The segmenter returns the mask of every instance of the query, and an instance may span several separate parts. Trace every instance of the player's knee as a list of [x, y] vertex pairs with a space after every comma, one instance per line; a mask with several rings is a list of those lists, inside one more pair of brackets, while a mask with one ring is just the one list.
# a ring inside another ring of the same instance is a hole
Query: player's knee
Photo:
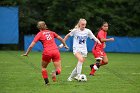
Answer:
[[108, 61], [103, 61], [102, 60], [101, 65], [105, 65], [108, 64]]
[[108, 61], [105, 61], [104, 64], [108, 64]]
[[84, 62], [86, 60], [83, 58], [81, 58], [77, 61]]
[[56, 75], [59, 75], [61, 73], [61, 69], [57, 69], [56, 71]]
[[104, 60], [102, 61], [106, 64], [108, 64], [108, 60]]

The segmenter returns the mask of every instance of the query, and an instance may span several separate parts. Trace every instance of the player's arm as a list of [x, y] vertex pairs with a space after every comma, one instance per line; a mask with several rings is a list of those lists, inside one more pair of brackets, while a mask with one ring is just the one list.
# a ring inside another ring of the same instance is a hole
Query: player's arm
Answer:
[[93, 35], [92, 41], [93, 40], [94, 40], [98, 43], [101, 44], [101, 42]]
[[31, 44], [29, 46], [25, 54], [21, 55], [24, 56], [28, 56], [29, 53], [36, 43], [37, 42], [38, 42], [41, 36], [41, 35], [40, 31], [35, 37]]
[[101, 44], [101, 43], [95, 36], [91, 31], [89, 31], [89, 35], [90, 39], [91, 39], [97, 42], [97, 43]]
[[66, 41], [70, 35], [70, 33], [69, 33], [64, 37], [64, 41]]
[[28, 56], [29, 53], [36, 43], [36, 42], [33, 41], [28, 48], [25, 54], [21, 55], [24, 56]]
[[[64, 42], [67, 40], [70, 35], [70, 33], [69, 33], [64, 37], [63, 41], [64, 39]], [[65, 45], [61, 44], [60, 43], [59, 48], [61, 48]]]
[[65, 48], [68, 49], [68, 47], [63, 39], [64, 38], [62, 38], [59, 36], [57, 36], [57, 39], [59, 39]]
[[100, 41], [103, 42], [114, 41], [114, 38], [110, 38], [106, 39], [105, 38], [101, 38]]
[[64, 41], [66, 41], [70, 35], [71, 36], [72, 36], [76, 33], [77, 29], [74, 29], [70, 30], [70, 32], [64, 37]]

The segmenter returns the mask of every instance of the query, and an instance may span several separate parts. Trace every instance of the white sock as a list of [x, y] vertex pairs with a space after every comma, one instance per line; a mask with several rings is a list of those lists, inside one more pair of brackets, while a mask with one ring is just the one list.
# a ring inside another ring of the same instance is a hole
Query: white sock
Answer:
[[80, 75], [82, 71], [82, 66], [83, 62], [78, 61], [77, 67], [76, 71], [77, 69], [77, 74]]
[[70, 78], [72, 78], [76, 76], [77, 74], [77, 72], [76, 67], [75, 67], [70, 76]]
[[98, 70], [98, 67], [95, 65], [92, 67], [96, 70]]

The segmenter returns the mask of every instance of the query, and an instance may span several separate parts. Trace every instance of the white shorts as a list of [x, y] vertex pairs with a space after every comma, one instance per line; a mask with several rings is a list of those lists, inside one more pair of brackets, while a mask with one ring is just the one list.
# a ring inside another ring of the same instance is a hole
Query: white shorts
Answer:
[[74, 56], [76, 53], [80, 53], [83, 57], [87, 57], [87, 52], [88, 54], [87, 49], [75, 48], [74, 46], [73, 51]]

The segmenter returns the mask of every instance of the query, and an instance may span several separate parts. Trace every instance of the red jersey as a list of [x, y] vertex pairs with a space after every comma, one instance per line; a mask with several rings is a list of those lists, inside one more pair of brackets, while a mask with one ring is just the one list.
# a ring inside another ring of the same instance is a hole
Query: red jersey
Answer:
[[101, 44], [99, 44], [96, 42], [93, 49], [96, 50], [103, 50], [104, 48], [104, 46], [105, 42], [101, 42], [102, 37], [103, 38], [106, 39], [107, 33], [107, 32], [101, 29], [100, 29], [97, 35], [98, 40], [100, 40]]
[[55, 42], [55, 38], [59, 35], [54, 32], [49, 30], [41, 30], [35, 37], [33, 41], [36, 42], [40, 41], [42, 43], [43, 47], [44, 51], [43, 49], [43, 54], [44, 54], [48, 51], [54, 50], [57, 49], [58, 51], [58, 48]]

